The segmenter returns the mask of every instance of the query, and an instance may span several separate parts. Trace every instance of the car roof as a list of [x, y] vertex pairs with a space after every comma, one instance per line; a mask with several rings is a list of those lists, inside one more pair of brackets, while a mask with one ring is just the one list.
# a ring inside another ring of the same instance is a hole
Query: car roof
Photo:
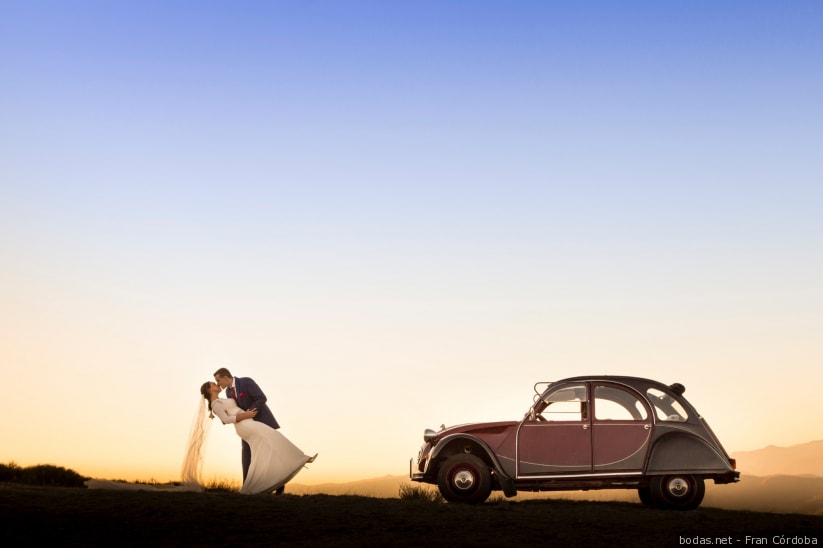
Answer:
[[648, 388], [652, 386], [656, 388], [665, 389], [669, 391], [672, 390], [671, 386], [658, 381], [646, 378], [632, 376], [610, 375], [585, 375], [581, 376], [571, 377], [552, 382], [551, 384], [566, 382], [601, 381], [614, 382], [628, 385], [636, 389], [642, 387]]

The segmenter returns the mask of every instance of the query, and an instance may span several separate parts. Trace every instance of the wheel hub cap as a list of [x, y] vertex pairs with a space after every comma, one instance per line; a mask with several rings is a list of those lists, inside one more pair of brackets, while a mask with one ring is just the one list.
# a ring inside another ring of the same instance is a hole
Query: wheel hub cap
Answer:
[[678, 497], [682, 497], [688, 494], [689, 490], [689, 484], [684, 479], [680, 478], [674, 478], [668, 482], [668, 490], [673, 496]]
[[465, 470], [461, 470], [455, 474], [454, 479], [454, 483], [457, 488], [462, 490], [466, 490], [471, 489], [474, 484], [475, 480], [474, 475], [469, 471]]

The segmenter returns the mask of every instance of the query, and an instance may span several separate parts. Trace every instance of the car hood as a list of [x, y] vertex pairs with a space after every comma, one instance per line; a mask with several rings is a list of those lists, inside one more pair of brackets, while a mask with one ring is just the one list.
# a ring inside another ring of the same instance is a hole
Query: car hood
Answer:
[[437, 432], [437, 438], [440, 439], [446, 436], [459, 433], [471, 433], [476, 435], [491, 434], [501, 434], [516, 426], [519, 423], [516, 421], [498, 421], [496, 422], [470, 423], [452, 426], [448, 427]]

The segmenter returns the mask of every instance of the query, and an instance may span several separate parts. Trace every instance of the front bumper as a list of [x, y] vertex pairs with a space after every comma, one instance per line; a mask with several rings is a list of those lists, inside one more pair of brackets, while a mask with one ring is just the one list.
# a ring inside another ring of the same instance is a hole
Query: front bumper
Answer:
[[409, 478], [413, 481], [422, 481], [424, 476], [423, 472], [419, 472], [415, 466], [415, 459], [416, 458], [412, 457], [409, 462]]
[[414, 457], [410, 459], [409, 466], [409, 476], [410, 480], [418, 482], [429, 482], [426, 474], [428, 466], [428, 458], [426, 461], [423, 472], [419, 471], [419, 463], [420, 461], [419, 456], [416, 460]]

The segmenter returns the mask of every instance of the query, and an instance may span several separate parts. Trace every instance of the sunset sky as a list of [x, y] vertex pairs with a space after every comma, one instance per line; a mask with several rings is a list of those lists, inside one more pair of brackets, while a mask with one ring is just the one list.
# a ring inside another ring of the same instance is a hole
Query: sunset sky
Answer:
[[[730, 452], [823, 439], [823, 127], [823, 3], [815, 1], [564, 2], [538, 1], [82, 1], [0, 1], [0, 358], [6, 411], [0, 425], [0, 463], [63, 465], [85, 475], [113, 479], [178, 480], [186, 441], [199, 401], [198, 388], [219, 366], [258, 380], [285, 435], [318, 460], [296, 480], [312, 484], [407, 473], [425, 428], [484, 420], [520, 419], [532, 401], [532, 384], [582, 374], [638, 375], [686, 385], [686, 393]], [[240, 481], [240, 442], [233, 429], [213, 422], [204, 469], [206, 477]]]

